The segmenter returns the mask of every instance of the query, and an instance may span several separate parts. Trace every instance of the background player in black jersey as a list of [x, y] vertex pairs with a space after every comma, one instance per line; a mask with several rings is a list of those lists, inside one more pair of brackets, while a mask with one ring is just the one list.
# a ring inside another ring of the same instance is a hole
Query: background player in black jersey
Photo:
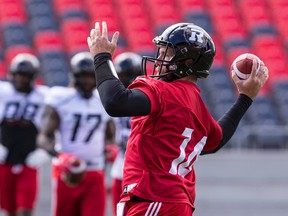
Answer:
[[47, 87], [43, 86], [34, 86], [34, 80], [39, 72], [40, 64], [36, 56], [26, 53], [22, 53], [15, 56], [12, 60], [9, 68], [8, 81], [1, 81], [0, 84], [0, 172], [0, 201], [1, 207], [7, 216], [30, 216], [35, 206], [38, 184], [38, 174], [37, 168], [49, 159], [49, 155], [46, 151], [36, 148], [36, 138], [41, 121], [44, 105], [44, 96], [47, 91]]

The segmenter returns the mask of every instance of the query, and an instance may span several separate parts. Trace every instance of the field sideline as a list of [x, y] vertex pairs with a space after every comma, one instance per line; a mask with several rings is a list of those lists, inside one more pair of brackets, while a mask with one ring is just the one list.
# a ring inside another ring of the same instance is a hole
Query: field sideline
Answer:
[[[288, 150], [261, 151], [251, 150], [239, 151], [223, 150], [213, 155], [201, 156], [196, 163], [195, 168], [197, 175], [197, 181], [196, 210], [194, 216], [273, 216], [283, 216], [287, 215], [288, 209]], [[41, 171], [41, 188], [39, 200], [34, 216], [50, 216], [50, 167], [48, 163]], [[108, 206], [106, 216], [112, 216], [110, 205], [110, 197], [107, 198]]]

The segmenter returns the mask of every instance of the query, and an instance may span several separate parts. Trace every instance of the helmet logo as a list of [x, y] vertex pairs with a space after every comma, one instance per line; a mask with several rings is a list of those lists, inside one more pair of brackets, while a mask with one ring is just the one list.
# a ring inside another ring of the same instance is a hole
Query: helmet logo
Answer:
[[175, 64], [171, 65], [169, 65], [169, 69], [170, 71], [174, 71], [177, 70], [177, 65]]
[[204, 39], [204, 34], [201, 32], [196, 31], [192, 31], [192, 29], [187, 29], [185, 32], [185, 36], [187, 37], [188, 41], [193, 43], [197, 42], [201, 44], [205, 43], [204, 42], [203, 37]]

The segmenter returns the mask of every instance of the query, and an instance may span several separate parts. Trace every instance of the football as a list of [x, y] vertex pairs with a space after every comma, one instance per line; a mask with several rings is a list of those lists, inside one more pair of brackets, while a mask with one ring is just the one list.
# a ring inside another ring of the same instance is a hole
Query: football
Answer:
[[231, 70], [233, 69], [238, 77], [241, 79], [245, 80], [245, 79], [249, 78], [250, 75], [252, 70], [253, 60], [254, 59], [258, 60], [257, 61], [257, 68], [256, 75], [260, 69], [260, 64], [261, 60], [256, 55], [249, 53], [245, 53], [240, 55], [233, 61], [233, 62], [231, 66]]
[[75, 186], [79, 184], [83, 179], [86, 172], [86, 163], [78, 158], [77, 156], [72, 155], [64, 153], [61, 153], [58, 157], [59, 160], [58, 160], [61, 172], [61, 177], [64, 182], [69, 186]]

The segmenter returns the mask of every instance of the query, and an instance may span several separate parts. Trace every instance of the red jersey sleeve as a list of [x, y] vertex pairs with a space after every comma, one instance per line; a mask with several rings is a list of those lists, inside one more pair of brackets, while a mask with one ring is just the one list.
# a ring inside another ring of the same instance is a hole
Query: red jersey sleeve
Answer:
[[222, 138], [222, 129], [216, 120], [211, 117], [211, 123], [209, 133], [208, 135], [206, 144], [203, 149], [204, 153], [206, 151], [212, 151], [216, 149], [220, 143], [220, 142]]
[[158, 108], [160, 103], [161, 105], [161, 98], [157, 98], [154, 96], [159, 95], [161, 94], [159, 93], [157, 93], [157, 88], [154, 88], [154, 80], [145, 76], [139, 76], [129, 87], [129, 89], [133, 89], [136, 88], [140, 90], [146, 94], [150, 100], [151, 106], [150, 114], [155, 113], [157, 110], [157, 106]]

